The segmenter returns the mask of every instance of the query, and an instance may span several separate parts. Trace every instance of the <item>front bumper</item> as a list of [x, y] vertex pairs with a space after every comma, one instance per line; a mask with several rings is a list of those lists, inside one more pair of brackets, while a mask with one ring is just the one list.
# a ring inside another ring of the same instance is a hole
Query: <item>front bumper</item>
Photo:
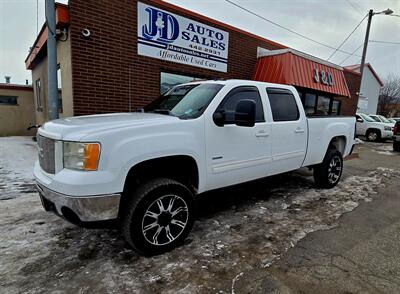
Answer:
[[383, 131], [382, 134], [382, 139], [391, 139], [393, 136], [393, 132], [391, 131]]
[[392, 139], [394, 140], [392, 141], [400, 142], [400, 135], [394, 135]]
[[63, 194], [53, 191], [38, 183], [37, 185], [42, 204], [46, 211], [52, 211], [58, 215], [63, 217], [72, 222], [89, 222], [110, 220], [118, 218], [118, 214], [121, 195], [119, 194], [111, 194], [92, 196], [72, 196]]

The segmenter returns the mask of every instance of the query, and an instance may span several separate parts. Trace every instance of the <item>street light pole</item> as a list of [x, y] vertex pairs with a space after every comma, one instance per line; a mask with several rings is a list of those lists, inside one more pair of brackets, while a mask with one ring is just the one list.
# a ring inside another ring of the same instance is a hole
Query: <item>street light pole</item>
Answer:
[[[370, 29], [372, 18], [372, 16], [379, 14], [389, 15], [393, 14], [393, 10], [389, 9], [376, 13], [371, 9], [368, 14], [368, 21], [365, 38], [364, 43], [363, 51], [362, 56], [360, 67], [361, 83], [362, 81], [363, 75], [367, 50], [369, 39]], [[359, 98], [361, 94], [361, 85], [360, 83]]]
[[372, 17], [374, 14], [372, 9], [370, 9], [368, 15], [368, 21], [365, 38], [364, 43], [363, 51], [362, 56], [360, 68], [361, 80], [362, 80], [365, 63], [366, 56], [368, 44], [369, 39], [370, 29], [372, 18]]

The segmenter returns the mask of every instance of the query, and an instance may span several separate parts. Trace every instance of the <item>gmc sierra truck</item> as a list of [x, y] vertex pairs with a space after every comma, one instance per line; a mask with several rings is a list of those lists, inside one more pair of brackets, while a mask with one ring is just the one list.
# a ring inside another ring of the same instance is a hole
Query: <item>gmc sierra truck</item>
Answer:
[[39, 160], [35, 164], [34, 173], [42, 203], [46, 211], [51, 211], [73, 223], [82, 224], [89, 222], [117, 219], [126, 240], [133, 248], [145, 255], [160, 254], [177, 246], [188, 236], [194, 221], [194, 197], [205, 192], [306, 167], [313, 168], [315, 184], [321, 188], [333, 188], [340, 180], [343, 168], [343, 158], [351, 153], [355, 134], [355, 118], [338, 116], [307, 118], [297, 91], [293, 86], [240, 80], [194, 82], [176, 86], [145, 107], [142, 112], [94, 115], [66, 118], [47, 122], [38, 131]]

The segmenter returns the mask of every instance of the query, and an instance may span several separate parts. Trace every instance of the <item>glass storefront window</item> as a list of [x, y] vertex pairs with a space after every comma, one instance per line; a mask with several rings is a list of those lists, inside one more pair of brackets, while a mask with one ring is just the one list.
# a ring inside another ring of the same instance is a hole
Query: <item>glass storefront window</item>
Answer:
[[320, 95], [317, 93], [311, 93], [304, 89], [299, 89], [299, 93], [302, 100], [306, 116], [325, 116], [329, 115], [333, 116], [337, 116], [341, 114], [341, 101], [333, 99], [336, 97], [330, 96]]
[[201, 80], [201, 78], [196, 77], [169, 73], [165, 72], [161, 72], [160, 85], [160, 94], [164, 93], [168, 90], [177, 85], [190, 82], [197, 80]]
[[315, 105], [317, 97], [315, 94], [311, 94], [307, 93], [305, 96], [304, 107], [306, 115], [310, 114], [314, 114], [315, 110]]
[[330, 98], [323, 96], [318, 96], [318, 100], [317, 105], [316, 115], [327, 115], [329, 114], [330, 102]]
[[339, 101], [334, 101], [336, 100], [332, 101], [332, 104], [331, 115], [339, 115], [340, 113], [341, 102]]

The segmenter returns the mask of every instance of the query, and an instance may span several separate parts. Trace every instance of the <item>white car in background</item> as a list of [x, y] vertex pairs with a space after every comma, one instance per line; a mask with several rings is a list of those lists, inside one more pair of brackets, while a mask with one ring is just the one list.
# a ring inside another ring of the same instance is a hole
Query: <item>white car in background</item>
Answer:
[[395, 122], [390, 121], [390, 120], [383, 116], [382, 115], [368, 114], [369, 118], [370, 117], [377, 122], [383, 123], [386, 124], [391, 124], [394, 128]]
[[368, 115], [361, 113], [356, 113], [356, 136], [365, 136], [368, 141], [376, 142], [381, 140], [392, 139], [393, 133], [393, 125], [390, 123], [384, 123], [376, 121]]

